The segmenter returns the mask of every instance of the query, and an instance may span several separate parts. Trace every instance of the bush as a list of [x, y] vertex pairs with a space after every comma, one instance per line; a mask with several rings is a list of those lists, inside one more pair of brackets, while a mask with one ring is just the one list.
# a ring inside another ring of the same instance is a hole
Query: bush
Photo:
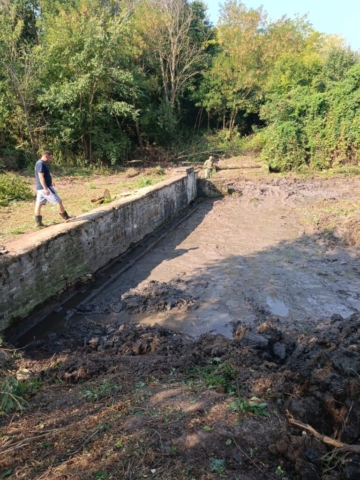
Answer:
[[10, 201], [19, 200], [25, 200], [33, 198], [33, 194], [28, 184], [24, 179], [19, 176], [12, 174], [0, 174], [0, 206], [7, 206]]
[[306, 163], [306, 152], [303, 146], [300, 129], [298, 127], [295, 122], [289, 122], [291, 121], [278, 124], [274, 124], [266, 128], [264, 132], [265, 144], [261, 156], [262, 160], [266, 161], [269, 166], [269, 171], [283, 171], [296, 170]]

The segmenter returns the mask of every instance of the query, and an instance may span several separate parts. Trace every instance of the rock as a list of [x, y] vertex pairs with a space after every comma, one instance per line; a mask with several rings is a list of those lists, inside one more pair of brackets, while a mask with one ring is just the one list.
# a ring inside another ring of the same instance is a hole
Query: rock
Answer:
[[257, 328], [257, 333], [258, 333], [267, 337], [270, 343], [276, 343], [281, 341], [283, 337], [283, 333], [274, 326], [273, 324], [264, 322]]
[[297, 398], [291, 398], [288, 403], [287, 407], [296, 420], [299, 420], [312, 426], [316, 429], [321, 431], [323, 424], [322, 418], [323, 414], [322, 410], [317, 400], [313, 397], [308, 397], [296, 399]]
[[22, 368], [16, 372], [16, 378], [18, 381], [22, 381], [27, 380], [29, 379], [31, 375], [31, 371], [30, 370], [26, 368]]
[[247, 346], [251, 348], [265, 349], [267, 348], [269, 343], [268, 339], [264, 336], [259, 334], [253, 333], [247, 333], [242, 337], [241, 341], [242, 345]]
[[281, 360], [285, 360], [286, 356], [286, 347], [285, 345], [278, 342], [274, 344], [272, 348], [274, 355]]
[[351, 349], [339, 348], [332, 356], [332, 361], [334, 368], [341, 372], [339, 373], [345, 374], [352, 377], [360, 374], [360, 358], [359, 353]]

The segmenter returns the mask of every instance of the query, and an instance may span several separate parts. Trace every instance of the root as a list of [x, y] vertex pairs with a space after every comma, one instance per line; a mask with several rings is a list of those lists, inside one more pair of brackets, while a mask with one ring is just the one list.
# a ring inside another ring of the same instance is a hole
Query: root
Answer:
[[310, 432], [315, 438], [328, 445], [330, 445], [338, 449], [338, 450], [355, 453], [360, 453], [360, 445], [350, 445], [321, 434], [317, 432], [314, 428], [307, 424], [305, 424], [299, 421], [295, 420], [287, 409], [287, 414], [289, 423], [303, 429], [304, 430]]

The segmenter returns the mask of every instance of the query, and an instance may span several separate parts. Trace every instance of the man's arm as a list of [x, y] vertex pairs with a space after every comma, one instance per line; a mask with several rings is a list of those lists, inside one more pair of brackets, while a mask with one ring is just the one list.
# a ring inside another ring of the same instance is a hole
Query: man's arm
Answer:
[[45, 194], [48, 195], [50, 194], [50, 192], [46, 184], [44, 174], [45, 173], [39, 172], [38, 173], [39, 180], [44, 190], [45, 190]]

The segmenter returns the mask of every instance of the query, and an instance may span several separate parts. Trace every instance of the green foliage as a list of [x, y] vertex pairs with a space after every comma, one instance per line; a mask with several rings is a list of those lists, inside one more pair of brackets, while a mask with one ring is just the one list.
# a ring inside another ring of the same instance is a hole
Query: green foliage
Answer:
[[102, 383], [98, 388], [94, 387], [81, 393], [82, 395], [88, 402], [96, 402], [103, 398], [108, 398], [120, 390], [120, 388], [118, 385], [110, 383], [109, 379], [104, 379]]
[[267, 403], [259, 403], [256, 401], [242, 399], [240, 400], [235, 400], [229, 404], [229, 408], [233, 411], [245, 413], [250, 412], [256, 415], [264, 416], [268, 417], [269, 413], [267, 410]]
[[10, 201], [19, 200], [27, 200], [32, 198], [33, 194], [27, 182], [22, 178], [16, 175], [12, 174], [0, 174], [0, 206], [4, 206], [8, 205]]
[[[220, 18], [216, 29], [207, 21], [205, 4], [200, 1], [166, 0], [140, 0], [136, 2], [111, 2], [100, 0], [63, 0], [55, 2], [47, 0], [0, 2], [0, 170], [21, 169], [33, 163], [41, 149], [53, 149], [56, 165], [84, 167], [121, 164], [133, 155], [148, 156], [160, 151], [164, 157], [202, 160], [205, 152], [235, 155], [252, 150], [259, 153], [271, 171], [299, 170], [359, 164], [360, 158], [360, 71], [359, 54], [351, 51], [341, 39], [316, 32], [305, 18], [283, 18], [271, 22], [263, 8], [253, 9], [238, 0], [226, 0], [221, 7]], [[194, 147], [201, 134], [205, 148]]]
[[151, 171], [153, 175], [157, 175], [162, 176], [165, 174], [165, 170], [164, 168], [160, 166], [157, 166], [153, 168], [152, 167]]
[[34, 395], [41, 386], [42, 382], [37, 379], [32, 379], [23, 381], [19, 381], [14, 377], [8, 377], [1, 383], [0, 388], [0, 413], [5, 413], [10, 412], [14, 410], [18, 410], [23, 411], [25, 407], [26, 401], [26, 397], [30, 395]]
[[237, 373], [234, 367], [225, 362], [221, 362], [221, 359], [215, 357], [211, 364], [189, 370], [190, 379], [191, 377], [205, 384], [209, 388], [214, 388], [223, 387], [225, 393], [232, 394], [237, 393], [238, 387], [236, 383]]
[[151, 186], [153, 183], [153, 179], [148, 177], [143, 177], [145, 176], [141, 177], [135, 182], [135, 187], [138, 188], [142, 188], [147, 186]]
[[262, 108], [261, 113], [263, 119], [267, 120], [268, 125], [262, 134], [264, 141], [264, 145], [261, 156], [268, 164], [271, 169], [277, 171], [296, 170], [306, 166], [323, 169], [331, 166], [357, 163], [360, 158], [359, 150], [360, 144], [360, 121], [359, 117], [360, 99], [360, 65], [356, 64], [343, 73], [343, 78], [335, 82], [332, 80], [323, 82], [323, 72], [315, 73], [311, 84], [306, 86], [297, 84], [288, 88], [286, 96], [278, 92], [270, 94], [267, 102]]
[[211, 457], [210, 460], [210, 467], [212, 472], [218, 473], [220, 474], [224, 472], [226, 468], [225, 465], [225, 460], [223, 459], [218, 459]]

